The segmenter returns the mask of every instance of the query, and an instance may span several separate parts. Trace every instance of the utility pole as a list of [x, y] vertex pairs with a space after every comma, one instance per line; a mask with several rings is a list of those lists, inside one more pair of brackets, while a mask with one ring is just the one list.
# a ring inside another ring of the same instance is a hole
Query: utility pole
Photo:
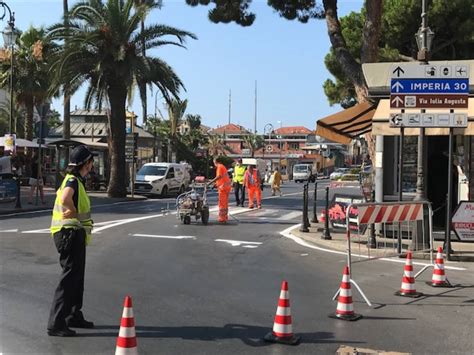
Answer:
[[254, 123], [254, 132], [256, 135], [257, 131], [257, 81], [255, 81], [255, 104]]
[[228, 107], [229, 105], [228, 112], [228, 124], [232, 123], [231, 122], [231, 90], [229, 90], [229, 103]]

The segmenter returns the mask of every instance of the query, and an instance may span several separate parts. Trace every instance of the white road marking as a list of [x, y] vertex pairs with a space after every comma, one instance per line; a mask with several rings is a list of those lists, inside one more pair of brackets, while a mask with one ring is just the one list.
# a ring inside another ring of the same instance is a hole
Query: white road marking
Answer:
[[[295, 236], [290, 233], [292, 230], [297, 228], [301, 226], [301, 224], [297, 224], [286, 229], [280, 232], [280, 234], [287, 238], [291, 239], [296, 242], [296, 243], [309, 248], [326, 252], [336, 254], [347, 256], [347, 252], [344, 252], [323, 248], [310, 244], [299, 237]], [[405, 264], [404, 260], [393, 259], [387, 258], [381, 258], [376, 260], [393, 262], [398, 263]], [[450, 266], [445, 265], [445, 269], [464, 271], [468, 269], [465, 268]], [[427, 263], [413, 262], [413, 265], [425, 266], [429, 266], [432, 264]], [[368, 255], [361, 255], [353, 253], [352, 256], [364, 258], [368, 258]]]
[[20, 233], [24, 234], [50, 234], [50, 229], [48, 228], [45, 228], [41, 229], [33, 230], [23, 231]]
[[289, 220], [293, 219], [302, 215], [302, 212], [298, 211], [294, 211], [280, 217], [279, 219], [284, 220]]
[[190, 239], [194, 240], [197, 238], [193, 236], [171, 236], [159, 235], [141, 234], [137, 233], [135, 234], [129, 234], [129, 235], [137, 237], [146, 237], [153, 238], [172, 239]]
[[18, 229], [12, 229], [8, 230], [0, 230], [0, 233], [15, 233], [19, 231]]
[[217, 242], [224, 242], [229, 244], [233, 246], [240, 246], [242, 245], [244, 247], [258, 247], [256, 246], [263, 244], [260, 242], [255, 242], [243, 241], [233, 240], [219, 239], [214, 240]]

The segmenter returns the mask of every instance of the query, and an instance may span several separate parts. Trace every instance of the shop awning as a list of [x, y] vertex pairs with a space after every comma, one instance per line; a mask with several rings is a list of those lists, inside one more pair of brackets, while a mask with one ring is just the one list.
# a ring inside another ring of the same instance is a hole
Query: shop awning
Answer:
[[347, 109], [318, 120], [315, 134], [334, 142], [345, 144], [350, 144], [351, 140], [365, 133], [371, 132], [372, 128], [372, 118], [374, 115], [377, 106], [368, 102], [364, 102]]

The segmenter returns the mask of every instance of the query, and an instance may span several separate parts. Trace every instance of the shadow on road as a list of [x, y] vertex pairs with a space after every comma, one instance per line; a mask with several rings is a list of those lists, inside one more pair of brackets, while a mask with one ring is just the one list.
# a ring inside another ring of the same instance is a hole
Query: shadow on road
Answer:
[[[239, 339], [247, 345], [254, 347], [261, 347], [271, 345], [271, 343], [263, 342], [263, 337], [272, 329], [265, 327], [244, 325], [240, 324], [228, 324], [222, 327], [204, 326], [161, 327], [149, 326], [136, 326], [136, 338], [180, 338], [186, 340], [190, 340], [213, 341], [227, 339]], [[336, 344], [345, 343], [358, 344], [366, 342], [347, 340], [335, 339], [333, 333], [329, 332], [316, 332], [314, 333], [296, 333], [302, 337], [301, 343], [309, 343], [313, 344], [322, 343]], [[112, 332], [105, 332], [83, 333], [76, 335], [80, 337], [113, 337], [118, 336], [119, 326], [98, 325], [94, 330], [115, 330]]]

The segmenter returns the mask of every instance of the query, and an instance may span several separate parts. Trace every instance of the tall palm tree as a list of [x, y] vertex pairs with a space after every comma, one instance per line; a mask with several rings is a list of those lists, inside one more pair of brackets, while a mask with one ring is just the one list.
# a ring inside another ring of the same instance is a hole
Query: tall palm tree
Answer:
[[188, 102], [186, 98], [184, 101], [177, 99], [172, 99], [168, 104], [168, 116], [170, 123], [170, 137], [172, 152], [173, 156], [176, 157], [178, 140], [178, 127], [182, 120], [187, 107]]
[[[122, 197], [126, 195], [126, 172], [125, 155], [126, 101], [129, 88], [141, 82], [157, 86], [166, 101], [170, 102], [172, 97], [178, 97], [179, 90], [185, 86], [170, 66], [161, 59], [143, 55], [143, 48], [149, 49], [169, 44], [185, 48], [184, 43], [187, 38], [197, 38], [192, 33], [163, 25], [150, 25], [139, 31], [141, 21], [145, 18], [152, 6], [146, 3], [135, 6], [134, 0], [84, 0], [74, 5], [68, 15], [69, 22], [67, 27], [61, 22], [49, 28], [51, 39], [67, 42], [68, 46], [63, 46], [50, 70], [57, 74], [56, 79], [58, 84], [69, 82], [71, 92], [75, 92], [85, 82], [89, 84], [85, 99], [85, 107], [90, 108], [93, 104], [100, 109], [105, 102], [110, 107], [109, 122], [109, 146], [111, 158], [111, 167], [108, 193], [109, 197]], [[176, 40], [169, 40], [166, 36], [172, 36]]]
[[242, 137], [244, 145], [251, 151], [251, 157], [253, 158], [256, 151], [264, 147], [264, 140], [262, 136], [255, 134], [249, 134]]
[[[15, 53], [14, 74], [14, 91], [16, 104], [25, 108], [26, 112], [24, 131], [26, 139], [31, 140], [33, 136], [33, 118], [35, 106], [41, 104], [52, 95], [48, 92], [51, 82], [51, 76], [49, 72], [49, 61], [50, 55], [54, 50], [54, 46], [46, 36], [45, 28], [37, 28], [31, 27], [17, 39], [17, 50]], [[9, 85], [10, 63], [4, 62], [2, 65], [4, 70], [0, 73], [0, 87], [5, 87]]]

